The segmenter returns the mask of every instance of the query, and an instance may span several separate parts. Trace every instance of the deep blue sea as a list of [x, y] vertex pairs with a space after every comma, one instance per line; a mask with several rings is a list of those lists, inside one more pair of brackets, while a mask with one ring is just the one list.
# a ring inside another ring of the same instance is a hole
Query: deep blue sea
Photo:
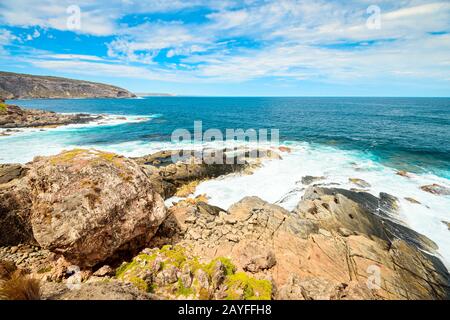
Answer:
[[67, 145], [107, 145], [118, 143], [136, 141], [169, 141], [172, 131], [177, 128], [193, 129], [194, 120], [202, 120], [204, 129], [213, 128], [224, 129], [275, 128], [280, 129], [280, 141], [303, 141], [335, 146], [339, 148], [364, 151], [369, 156], [388, 165], [416, 172], [430, 171], [449, 178], [450, 162], [450, 98], [283, 98], [185, 97], [149, 97], [141, 99], [31, 100], [13, 101], [19, 106], [51, 110], [58, 112], [78, 112], [126, 115], [151, 115], [155, 117], [152, 121], [108, 126], [91, 127], [79, 130], [75, 136], [72, 132], [58, 132], [58, 140], [64, 140]]
[[[172, 149], [178, 146], [171, 143], [171, 135], [174, 129], [186, 129], [193, 133], [194, 121], [202, 121], [203, 131], [215, 127], [223, 132], [227, 129], [279, 129], [280, 143], [291, 147], [292, 153], [282, 152], [282, 160], [267, 162], [252, 175], [229, 176], [204, 182], [197, 187], [196, 194], [207, 194], [210, 203], [225, 208], [245, 196], [258, 196], [267, 201], [278, 204], [290, 210], [298, 203], [306, 187], [300, 182], [304, 175], [325, 176], [324, 183], [338, 184], [342, 188], [358, 188], [348, 178], [359, 178], [371, 183], [367, 191], [375, 195], [383, 191], [398, 197], [401, 204], [397, 218], [436, 242], [444, 262], [450, 267], [450, 240], [448, 228], [442, 221], [450, 221], [450, 196], [437, 196], [421, 190], [420, 186], [436, 183], [450, 189], [450, 98], [272, 98], [202, 97], [146, 97], [134, 99], [38, 100], [8, 101], [21, 106], [70, 113], [87, 113], [108, 115], [105, 119], [88, 125], [75, 125], [43, 130], [28, 130], [8, 136], [0, 137], [0, 162], [6, 163], [31, 161], [35, 156], [56, 154], [63, 150], [77, 147], [101, 149], [129, 156], [143, 155], [163, 149]], [[397, 169], [410, 172], [409, 178], [397, 175]], [[417, 200], [421, 204], [409, 202], [408, 197]]]

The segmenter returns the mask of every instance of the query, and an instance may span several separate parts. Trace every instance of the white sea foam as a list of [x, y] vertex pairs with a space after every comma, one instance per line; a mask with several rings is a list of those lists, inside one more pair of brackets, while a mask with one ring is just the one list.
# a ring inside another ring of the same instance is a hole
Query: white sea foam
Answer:
[[[356, 152], [344, 151], [329, 147], [312, 146], [305, 143], [292, 146], [292, 153], [282, 153], [283, 159], [266, 161], [261, 169], [257, 170], [253, 175], [231, 175], [204, 182], [198, 186], [194, 195], [206, 194], [209, 198], [209, 203], [226, 209], [232, 204], [247, 196], [257, 196], [271, 203], [276, 203], [289, 210], [293, 209], [302, 197], [306, 186], [301, 183], [301, 178], [306, 175], [326, 177], [320, 183], [339, 184], [330, 186], [348, 189], [359, 187], [350, 182], [348, 178], [357, 178], [365, 180], [372, 185], [366, 190], [377, 197], [380, 192], [386, 192], [399, 198], [400, 206], [398, 218], [415, 230], [427, 236], [438, 244], [440, 253], [446, 265], [450, 267], [450, 240], [448, 227], [441, 221], [450, 221], [450, 197], [434, 195], [421, 190], [419, 186], [435, 183], [450, 187], [450, 181], [431, 174], [417, 175], [411, 174], [411, 178], [407, 178], [397, 175], [395, 170], [368, 159], [366, 154]], [[413, 204], [403, 198], [408, 197], [418, 200], [422, 204]], [[171, 203], [174, 199], [169, 199], [166, 203]]]
[[[35, 133], [39, 132], [52, 131], [63, 131], [69, 129], [84, 128], [88, 127], [101, 126], [107, 126], [118, 125], [126, 123], [132, 123], [148, 121], [154, 118], [157, 118], [161, 116], [160, 114], [153, 115], [137, 116], [129, 116], [101, 114], [89, 114], [94, 117], [101, 116], [101, 119], [94, 120], [87, 123], [72, 124], [54, 127], [49, 127], [21, 128], [0, 128], [0, 134], [8, 134], [4, 137], [15, 136], [21, 134]], [[62, 113], [65, 114], [75, 114], [73, 113]]]
[[[1, 129], [0, 134], [4, 132], [8, 134], [7, 136], [0, 136], [0, 163], [25, 163], [32, 160], [36, 156], [47, 156], [56, 154], [64, 150], [81, 147], [78, 145], [68, 145], [67, 140], [67, 135], [62, 135], [58, 134], [72, 132], [77, 135], [79, 130], [84, 128], [114, 126], [129, 123], [145, 122], [161, 116], [160, 114], [150, 115], [125, 115], [109, 115], [101, 114], [102, 118], [85, 124], [73, 124], [55, 127], [56, 128], [12, 128], [10, 132], [5, 129]], [[116, 151], [113, 147], [111, 151]], [[98, 147], [102, 149], [103, 145]], [[91, 115], [97, 116], [95, 113]]]

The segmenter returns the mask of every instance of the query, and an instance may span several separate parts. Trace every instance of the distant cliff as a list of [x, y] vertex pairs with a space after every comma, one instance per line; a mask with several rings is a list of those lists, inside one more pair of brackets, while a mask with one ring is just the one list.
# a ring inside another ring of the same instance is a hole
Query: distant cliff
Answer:
[[120, 98], [135, 97], [134, 94], [122, 88], [110, 85], [92, 82], [57, 77], [45, 76], [38, 76], [5, 72], [0, 72], [0, 99], [44, 98]]

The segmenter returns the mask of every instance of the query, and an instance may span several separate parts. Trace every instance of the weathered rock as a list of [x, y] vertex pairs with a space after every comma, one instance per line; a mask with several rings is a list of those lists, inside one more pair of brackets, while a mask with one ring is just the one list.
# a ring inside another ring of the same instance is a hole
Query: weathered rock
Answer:
[[93, 273], [93, 275], [99, 277], [112, 276], [115, 274], [115, 270], [110, 267], [111, 266], [105, 265]]
[[369, 188], [372, 186], [368, 182], [362, 179], [356, 178], [349, 178], [349, 182], [350, 182], [362, 188]]
[[138, 165], [131, 160], [112, 154], [91, 150], [72, 150], [53, 157], [36, 158], [29, 166], [29, 171], [25, 179], [26, 183], [23, 189], [27, 191], [31, 199], [27, 202], [28, 218], [32, 228], [34, 237], [41, 246], [54, 252], [62, 254], [71, 262], [81, 267], [92, 266], [109, 258], [115, 253], [121, 250], [136, 248], [143, 245], [151, 238], [167, 214], [163, 201], [159, 195], [153, 191], [147, 177]]
[[388, 213], [396, 213], [399, 208], [398, 199], [398, 198], [387, 193], [381, 192], [379, 195], [379, 201], [380, 209]]
[[413, 198], [409, 197], [405, 197], [404, 199], [411, 203], [416, 204], [420, 204], [422, 203], [417, 200]]
[[408, 178], [410, 178], [410, 176], [408, 172], [403, 170], [400, 170], [396, 172], [397, 175], [402, 176]]
[[[430, 240], [402, 225], [390, 221], [387, 210], [392, 210], [396, 201], [393, 197], [382, 195], [381, 199], [368, 194], [336, 189], [315, 188], [311, 187], [293, 213], [254, 197], [247, 197], [230, 207], [227, 214], [221, 213], [215, 217], [216, 226], [212, 233], [200, 242], [189, 237], [189, 230], [195, 230], [200, 233], [209, 227], [201, 222], [211, 215], [200, 213], [196, 205], [185, 204], [171, 207], [169, 216], [153, 240], [160, 245], [167, 243], [185, 246], [204, 259], [226, 256], [231, 258], [237, 269], [251, 272], [258, 276], [270, 277], [276, 290], [274, 297], [280, 299], [448, 299], [450, 290], [448, 285], [450, 276], [444, 266], [438, 259], [422, 252], [420, 247], [432, 251], [434, 245]], [[237, 220], [235, 224], [218, 224], [226, 217]], [[372, 284], [374, 274], [379, 271], [380, 283]], [[236, 289], [234, 297], [239, 298], [245, 293]], [[191, 216], [197, 217], [189, 223], [184, 222]], [[295, 281], [289, 279], [290, 275], [297, 277]]]
[[309, 185], [317, 181], [319, 181], [325, 179], [325, 177], [321, 176], [322, 177], [309, 176], [305, 176], [301, 178], [301, 183], [305, 185]]
[[278, 298], [282, 300], [361, 300], [371, 300], [376, 299], [374, 293], [365, 286], [344, 283], [338, 284], [335, 282], [319, 278], [307, 277], [300, 279], [297, 275], [293, 275], [287, 280], [286, 284], [281, 287], [278, 294]]
[[3, 184], [22, 177], [26, 174], [26, 168], [23, 166], [19, 164], [0, 164], [0, 184]]
[[63, 125], [74, 124], [87, 123], [92, 121], [101, 119], [101, 116], [93, 116], [86, 114], [59, 114], [54, 112], [41, 110], [27, 109], [12, 105], [7, 105], [5, 111], [0, 113], [0, 128], [14, 128], [37, 127], [54, 127]]
[[278, 146], [278, 150], [282, 152], [284, 152], [291, 153], [292, 151], [292, 149], [288, 147], [284, 146], [280, 146], [279, 148]]
[[153, 300], [155, 297], [134, 287], [132, 284], [114, 280], [112, 281], [105, 282], [85, 283], [81, 284], [79, 288], [71, 291], [65, 284], [50, 283], [48, 282], [43, 284], [41, 288], [43, 292], [43, 299], [48, 300]]
[[450, 188], [445, 187], [438, 184], [430, 184], [432, 185], [428, 185], [422, 186], [419, 188], [423, 190], [423, 191], [431, 193], [437, 195], [450, 195]]
[[249, 262], [243, 266], [243, 269], [250, 272], [254, 273], [272, 268], [276, 263], [276, 259], [274, 253], [270, 251], [269, 251], [262, 254], [251, 257]]
[[28, 185], [24, 179], [14, 179], [8, 183], [0, 186], [0, 246], [13, 246], [22, 243], [31, 243], [35, 244], [36, 242], [33, 236], [32, 227], [30, 222], [31, 208], [31, 204], [32, 202]]

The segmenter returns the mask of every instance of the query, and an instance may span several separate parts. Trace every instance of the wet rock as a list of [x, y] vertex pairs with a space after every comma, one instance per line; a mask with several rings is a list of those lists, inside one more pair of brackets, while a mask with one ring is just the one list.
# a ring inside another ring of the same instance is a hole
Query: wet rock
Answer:
[[365, 188], [370, 188], [371, 186], [371, 184], [366, 181], [362, 179], [356, 178], [349, 178], [349, 182], [350, 182], [360, 187]]
[[55, 127], [63, 125], [74, 124], [87, 123], [92, 121], [101, 119], [101, 116], [93, 116], [85, 114], [60, 114], [53, 112], [41, 110], [27, 109], [12, 105], [8, 105], [5, 112], [0, 113], [0, 128], [14, 128], [37, 127]]
[[314, 176], [304, 176], [303, 178], [302, 176], [301, 183], [304, 185], [309, 185], [315, 182], [325, 179], [326, 178], [322, 176], [318, 177]]
[[[343, 189], [310, 187], [305, 192], [303, 199], [294, 211], [301, 216], [318, 223], [321, 228], [329, 230], [337, 230], [340, 228], [344, 228], [370, 236], [375, 236], [383, 240], [390, 242], [394, 239], [399, 238], [430, 252], [437, 250], [437, 246], [433, 241], [398, 222], [393, 221], [392, 216], [397, 206], [397, 199], [384, 193], [378, 198], [368, 193], [362, 192], [355, 192]], [[325, 208], [322, 203], [326, 203]], [[316, 209], [311, 211], [312, 208]]]
[[400, 170], [396, 172], [397, 175], [402, 176], [408, 178], [410, 178], [410, 176], [408, 172], [403, 170]]
[[244, 270], [254, 273], [256, 273], [267, 269], [271, 269], [276, 263], [276, 258], [273, 252], [269, 251], [265, 253], [266, 254], [253, 256], [248, 263], [243, 266]]
[[284, 152], [290, 153], [292, 152], [291, 148], [284, 146], [280, 146], [278, 149], [279, 151]]
[[[209, 179], [236, 172], [251, 172], [253, 167], [258, 167], [262, 159], [280, 159], [281, 157], [275, 152], [271, 150], [242, 148], [237, 150], [217, 149], [219, 150], [203, 150], [198, 155], [196, 152], [186, 150], [182, 152], [178, 150], [161, 151], [154, 154], [133, 159], [143, 166], [154, 189], [165, 198], [171, 197], [182, 187], [195, 181], [197, 182], [205, 179]], [[207, 155], [211, 155], [212, 159], [208, 159]], [[201, 157], [202, 154], [207, 157]]]
[[387, 193], [381, 192], [379, 195], [379, 204], [381, 209], [386, 212], [391, 213], [396, 213], [399, 208], [398, 198]]
[[438, 184], [433, 184], [429, 185], [421, 186], [420, 189], [426, 192], [431, 193], [437, 195], [450, 195], [450, 189], [446, 187], [442, 186]]
[[411, 203], [416, 204], [420, 204], [422, 203], [413, 198], [409, 197], [405, 197], [404, 199]]
[[450, 229], [450, 222], [444, 221], [441, 222], [446, 225], [448, 228], [449, 231]]

